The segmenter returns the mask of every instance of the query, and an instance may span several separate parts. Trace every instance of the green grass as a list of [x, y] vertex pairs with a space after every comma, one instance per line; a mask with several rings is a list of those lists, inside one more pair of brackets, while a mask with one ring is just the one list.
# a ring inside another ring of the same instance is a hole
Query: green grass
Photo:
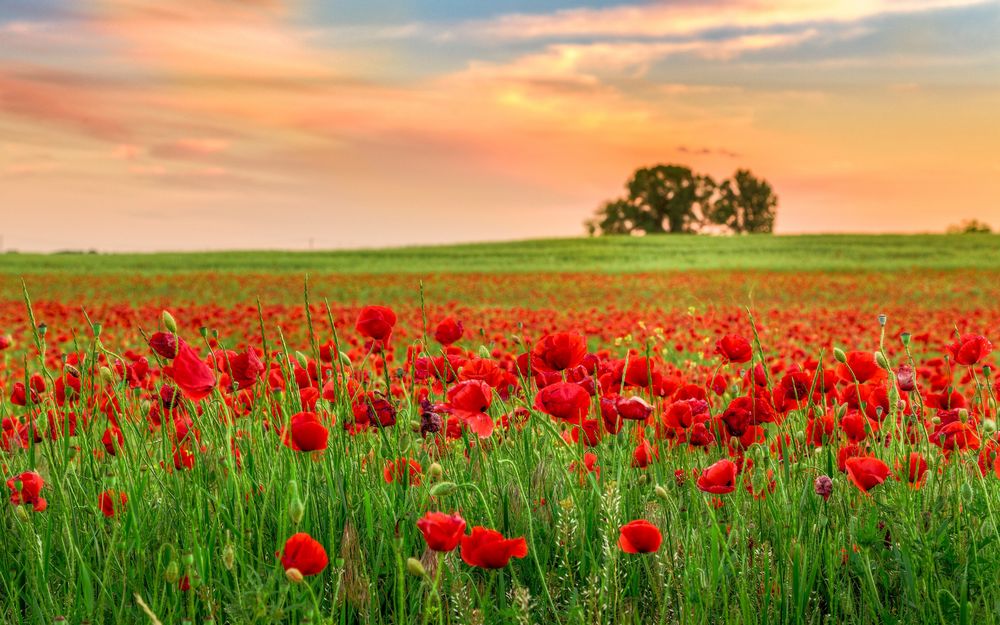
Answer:
[[508, 273], [578, 271], [623, 272], [747, 269], [785, 271], [882, 271], [924, 269], [1000, 269], [1000, 235], [824, 235], [719, 237], [669, 235], [643, 238], [624, 237], [544, 239], [509, 242], [314, 252], [256, 251], [189, 253], [125, 254], [31, 254], [9, 253], [0, 257], [0, 273], [19, 275], [47, 272], [92, 273], [136, 272], [150, 274], [192, 271], [352, 273], [357, 274], [468, 272]]

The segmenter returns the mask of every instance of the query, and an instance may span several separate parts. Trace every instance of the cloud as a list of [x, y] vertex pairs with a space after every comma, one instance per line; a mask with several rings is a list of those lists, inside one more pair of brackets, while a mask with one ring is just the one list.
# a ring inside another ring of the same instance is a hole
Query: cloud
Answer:
[[509, 14], [486, 20], [470, 21], [456, 26], [448, 32], [452, 37], [511, 39], [544, 39], [578, 37], [649, 37], [682, 36], [733, 28], [741, 30], [831, 22], [854, 22], [879, 16], [911, 13], [988, 4], [989, 0], [850, 0], [846, 2], [831, 2], [823, 0], [689, 0], [685, 1], [627, 5], [602, 8], [579, 8], [532, 14], [523, 13]]
[[60, 86], [16, 78], [4, 73], [0, 67], [0, 112], [72, 129], [97, 139], [109, 141], [122, 141], [129, 133], [126, 127], [112, 115], [106, 113], [104, 98], [90, 89], [64, 85]]
[[193, 160], [207, 158], [226, 151], [230, 145], [229, 140], [210, 138], [183, 138], [171, 142], [155, 145], [150, 150], [150, 155], [161, 158]]

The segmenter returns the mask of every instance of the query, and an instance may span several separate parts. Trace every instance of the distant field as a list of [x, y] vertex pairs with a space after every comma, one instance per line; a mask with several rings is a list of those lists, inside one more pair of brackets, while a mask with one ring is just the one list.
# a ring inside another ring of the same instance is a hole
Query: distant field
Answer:
[[0, 255], [0, 461], [6, 500], [0, 503], [0, 623], [152, 623], [553, 623], [746, 623], [997, 623], [1000, 612], [1000, 516], [997, 353], [990, 342], [1000, 339], [1000, 236], [829, 236], [721, 238], [688, 237], [558, 240], [326, 253], [261, 252], [129, 255]]
[[370, 274], [578, 272], [646, 272], [682, 270], [841, 271], [890, 271], [920, 269], [1000, 269], [1000, 235], [833, 235], [761, 236], [735, 237], [685, 236], [578, 238], [364, 250], [309, 252], [252, 251], [199, 253], [121, 254], [32, 254], [10, 253], [0, 256], [0, 273], [19, 275], [51, 272], [68, 273], [131, 273], [158, 274], [179, 272], [324, 273]]

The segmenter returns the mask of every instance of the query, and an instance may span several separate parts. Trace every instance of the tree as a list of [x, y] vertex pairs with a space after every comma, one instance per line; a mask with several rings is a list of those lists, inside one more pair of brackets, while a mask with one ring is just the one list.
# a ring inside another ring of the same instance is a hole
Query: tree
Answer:
[[715, 191], [715, 183], [710, 177], [693, 173], [690, 168], [677, 165], [660, 165], [652, 167], [638, 169], [627, 183], [628, 197], [607, 202], [598, 209], [594, 218], [585, 224], [591, 233], [614, 234], [639, 233], [648, 234], [669, 232], [674, 233], [689, 233], [697, 231], [704, 222], [710, 210], [712, 197]]
[[987, 224], [977, 219], [968, 219], [957, 225], [950, 226], [947, 231], [950, 234], [987, 234], [992, 233], [992, 228]]
[[726, 180], [720, 185], [718, 197], [713, 204], [709, 213], [709, 219], [714, 223], [727, 226], [735, 233], [769, 233], [773, 231], [778, 199], [769, 183], [762, 179], [756, 177], [748, 170], [740, 169], [735, 173], [732, 180]]

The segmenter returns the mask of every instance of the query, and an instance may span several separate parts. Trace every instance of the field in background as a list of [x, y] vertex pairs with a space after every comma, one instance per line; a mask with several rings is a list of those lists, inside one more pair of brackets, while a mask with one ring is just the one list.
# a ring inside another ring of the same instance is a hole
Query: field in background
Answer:
[[136, 272], [149, 274], [216, 271], [262, 273], [292, 272], [370, 274], [455, 273], [597, 272], [622, 273], [680, 270], [843, 271], [872, 271], [973, 268], [993, 270], [1000, 269], [1000, 235], [831, 235], [711, 237], [679, 236], [545, 239], [508, 242], [323, 252], [261, 252], [126, 254], [54, 254], [50, 255], [10, 253], [0, 256], [0, 273], [12, 275], [55, 271], [77, 274]]
[[[996, 434], [996, 356], [969, 343], [976, 366], [954, 364], [946, 347], [961, 333], [1000, 339], [1000, 236], [569, 239], [355, 252], [0, 256], [0, 466], [12, 499], [0, 515], [0, 623], [96, 622], [152, 622], [136, 597], [164, 622], [319, 623], [822, 623], [994, 622], [1000, 608], [995, 572], [1000, 564], [1000, 441]], [[527, 554], [494, 571], [430, 550], [415, 521], [431, 510], [460, 513], [468, 523], [526, 539]], [[330, 555], [325, 567], [304, 582], [276, 557], [294, 532], [308, 532]], [[152, 351], [146, 337], [165, 329], [162, 310], [170, 310], [192, 351], [182, 366]], [[619, 542], [624, 523], [648, 519], [663, 535], [647, 555], [625, 553]], [[355, 323], [370, 304], [390, 305], [398, 317], [384, 345], [375, 343]], [[561, 370], [536, 371], [532, 350], [559, 359], [574, 335], [585, 336], [586, 360]], [[579, 416], [567, 419], [564, 398], [545, 395], [564, 382], [587, 390]], [[729, 363], [715, 347], [729, 333], [747, 338], [747, 351]], [[449, 317], [464, 324], [460, 339], [446, 348], [435, 331]], [[30, 502], [22, 492], [24, 471], [36, 471], [45, 484]], [[865, 476], [848, 474], [847, 461], [863, 456]], [[820, 475], [831, 476], [829, 501], [818, 493]], [[896, 380], [912, 363], [913, 391]], [[834, 348], [846, 350], [852, 369], [835, 360]], [[705, 476], [709, 467], [723, 466], [723, 478]], [[881, 484], [868, 470], [885, 466]], [[549, 334], [569, 333], [545, 348]]]

